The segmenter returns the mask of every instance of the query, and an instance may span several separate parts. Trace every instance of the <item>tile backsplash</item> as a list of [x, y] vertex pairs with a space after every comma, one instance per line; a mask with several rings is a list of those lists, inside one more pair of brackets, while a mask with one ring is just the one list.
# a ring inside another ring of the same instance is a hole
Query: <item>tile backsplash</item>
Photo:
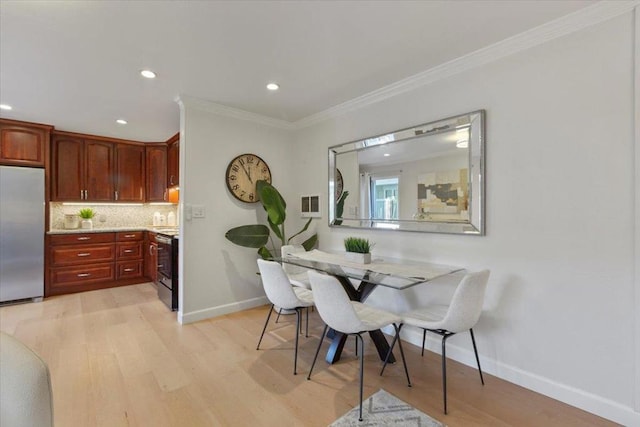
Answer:
[[143, 227], [152, 225], [154, 212], [158, 212], [166, 217], [172, 211], [178, 219], [177, 205], [152, 205], [148, 204], [140, 205], [92, 205], [90, 202], [85, 205], [65, 205], [62, 203], [50, 202], [50, 230], [64, 229], [64, 214], [77, 214], [80, 209], [89, 207], [95, 210], [97, 214], [93, 219], [93, 229], [121, 227]]

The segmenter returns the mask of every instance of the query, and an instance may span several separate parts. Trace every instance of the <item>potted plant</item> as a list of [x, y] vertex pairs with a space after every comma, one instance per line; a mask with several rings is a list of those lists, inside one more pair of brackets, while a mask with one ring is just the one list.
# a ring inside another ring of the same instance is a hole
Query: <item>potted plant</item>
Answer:
[[344, 244], [346, 252], [345, 258], [350, 261], [355, 262], [362, 264], [367, 264], [371, 262], [371, 255], [370, 251], [374, 245], [374, 243], [372, 243], [367, 239], [356, 237], [348, 237], [344, 239]]
[[[269, 259], [273, 258], [276, 248], [270, 233], [272, 231], [280, 241], [281, 246], [289, 244], [292, 239], [306, 231], [311, 223], [312, 217], [308, 220], [302, 229], [288, 239], [285, 234], [286, 203], [276, 188], [266, 181], [262, 180], [258, 180], [256, 184], [256, 189], [259, 195], [260, 202], [267, 213], [267, 221], [269, 226], [261, 224], [247, 225], [236, 227], [227, 231], [225, 235], [225, 238], [237, 245], [258, 249], [258, 254], [264, 259]], [[310, 250], [317, 243], [317, 235], [316, 233], [302, 243], [302, 245], [306, 250]], [[265, 246], [270, 242], [270, 250]]]
[[84, 208], [79, 210], [79, 215], [82, 219], [81, 224], [81, 228], [84, 229], [91, 229], [93, 228], [93, 224], [92, 219], [96, 214], [96, 212], [91, 208]]

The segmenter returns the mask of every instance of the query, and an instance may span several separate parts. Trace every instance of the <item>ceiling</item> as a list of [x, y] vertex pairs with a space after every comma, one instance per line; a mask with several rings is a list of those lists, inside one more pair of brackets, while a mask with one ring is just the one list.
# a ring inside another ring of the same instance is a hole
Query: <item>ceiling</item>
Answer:
[[[179, 130], [179, 109], [175, 99], [182, 94], [292, 123], [593, 4], [594, 1], [287, 1], [10, 1], [0, 0], [0, 103], [12, 105], [13, 111], [0, 110], [0, 117], [51, 124], [58, 129], [142, 141], [164, 141]], [[141, 78], [138, 71], [147, 68], [158, 73], [154, 81]], [[275, 80], [282, 88], [274, 93], [266, 90], [265, 85]], [[117, 118], [127, 119], [128, 125], [117, 125]]]

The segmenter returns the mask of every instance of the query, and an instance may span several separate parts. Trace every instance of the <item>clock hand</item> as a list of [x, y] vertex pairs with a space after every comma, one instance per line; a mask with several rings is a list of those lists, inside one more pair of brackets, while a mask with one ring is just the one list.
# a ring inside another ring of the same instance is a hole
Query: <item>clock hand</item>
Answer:
[[245, 167], [244, 164], [240, 163], [245, 173], [248, 177], [250, 182], [253, 183], [252, 178], [251, 180], [251, 176], [249, 172]]

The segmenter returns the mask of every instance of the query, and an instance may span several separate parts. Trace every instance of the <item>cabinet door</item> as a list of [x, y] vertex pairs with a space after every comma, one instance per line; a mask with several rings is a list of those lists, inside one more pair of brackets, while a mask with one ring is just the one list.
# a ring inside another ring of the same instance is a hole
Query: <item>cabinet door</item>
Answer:
[[114, 143], [106, 142], [86, 140], [84, 157], [85, 161], [85, 180], [86, 200], [93, 201], [111, 201], [115, 200], [114, 172], [115, 172], [114, 161]]
[[126, 202], [144, 202], [145, 172], [145, 151], [143, 146], [123, 144], [117, 144], [116, 149], [116, 181], [117, 179], [116, 189], [117, 193], [116, 200]]
[[51, 199], [54, 201], [78, 201], [84, 199], [84, 144], [82, 139], [53, 134], [53, 138], [51, 167], [52, 165], [51, 184]]
[[45, 163], [46, 147], [49, 142], [49, 131], [41, 128], [16, 125], [4, 123], [0, 123], [0, 164], [10, 165], [44, 167]]
[[148, 202], [160, 202], [167, 201], [167, 150], [166, 146], [149, 146], [145, 148], [146, 152], [146, 160], [147, 180], [146, 197]]
[[168, 165], [167, 170], [167, 186], [170, 187], [179, 186], [179, 141], [175, 141], [168, 146], [167, 161]]

